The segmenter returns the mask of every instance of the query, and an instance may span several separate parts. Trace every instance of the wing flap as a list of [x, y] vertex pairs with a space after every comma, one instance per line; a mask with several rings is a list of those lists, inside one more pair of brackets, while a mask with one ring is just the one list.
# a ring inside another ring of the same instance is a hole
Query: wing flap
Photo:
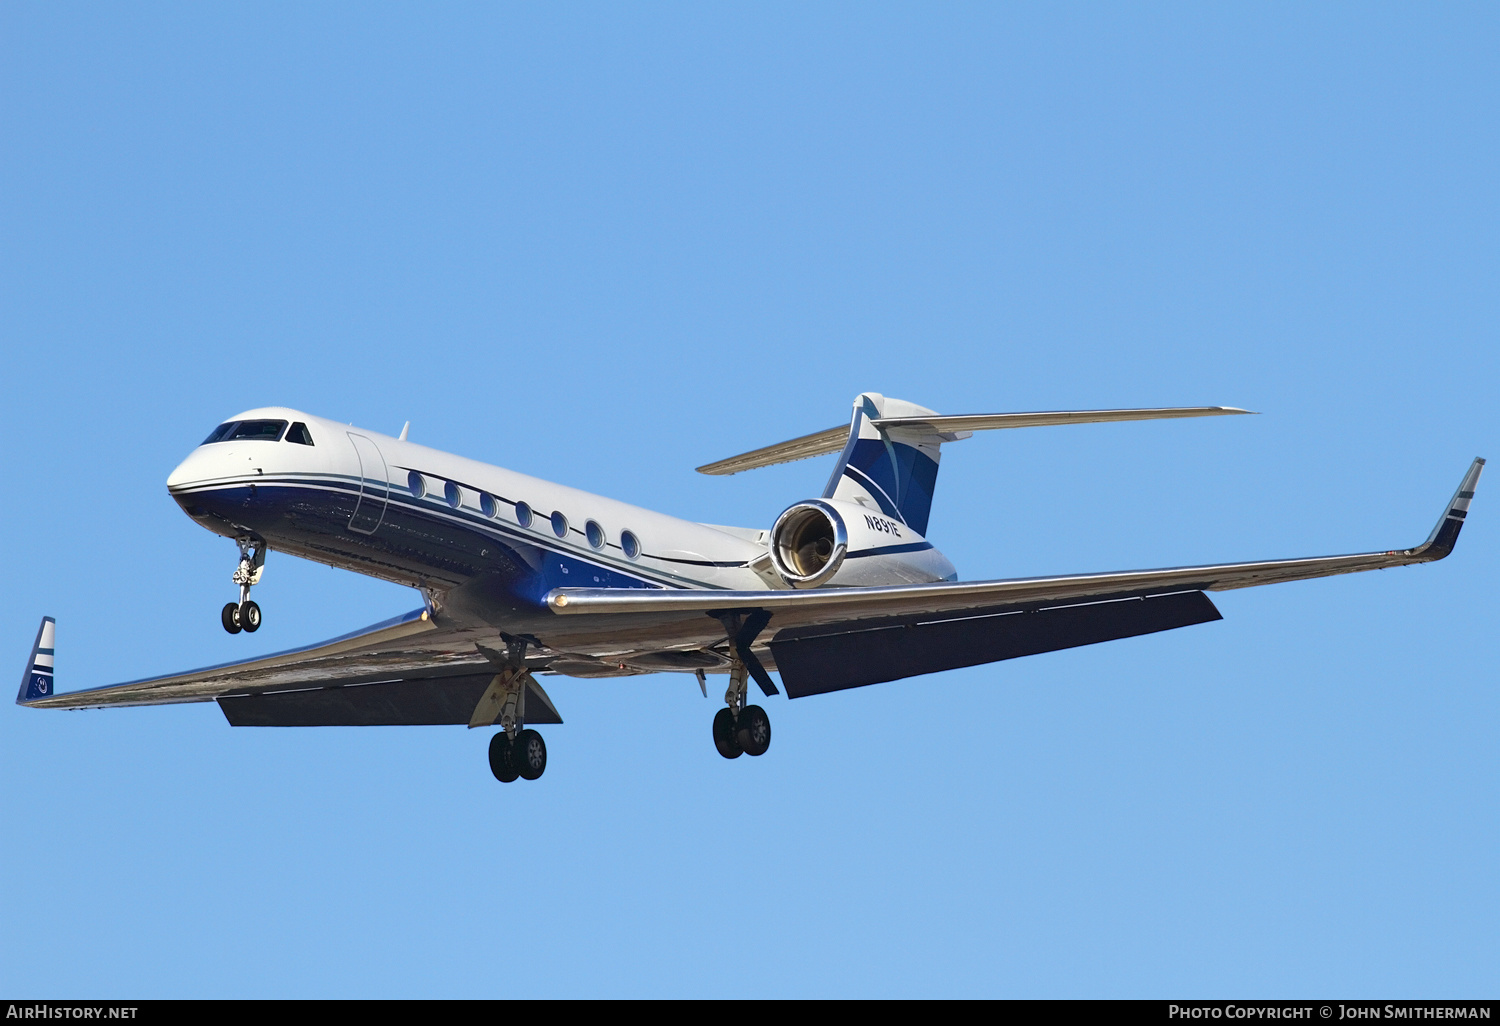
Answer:
[[1163, 631], [1222, 619], [1212, 601], [1200, 590], [1050, 606], [997, 609], [965, 617], [940, 620], [902, 619], [850, 629], [820, 627], [782, 630], [771, 640], [770, 648], [789, 697], [794, 698]]
[[[495, 675], [490, 669], [480, 673], [395, 680], [356, 685], [342, 685], [253, 694], [219, 696], [217, 702], [231, 726], [293, 727], [311, 726], [467, 725], [478, 701]], [[527, 724], [559, 724], [563, 722], [552, 703], [534, 686], [527, 695]]]

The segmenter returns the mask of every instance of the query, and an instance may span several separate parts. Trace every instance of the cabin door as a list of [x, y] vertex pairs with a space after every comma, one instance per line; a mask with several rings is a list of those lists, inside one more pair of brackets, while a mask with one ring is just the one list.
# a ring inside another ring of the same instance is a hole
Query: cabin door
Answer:
[[373, 534], [383, 519], [388, 500], [389, 483], [387, 466], [381, 453], [375, 442], [366, 436], [352, 432], [347, 433], [355, 451], [360, 469], [360, 495], [348, 526], [350, 531], [363, 534]]

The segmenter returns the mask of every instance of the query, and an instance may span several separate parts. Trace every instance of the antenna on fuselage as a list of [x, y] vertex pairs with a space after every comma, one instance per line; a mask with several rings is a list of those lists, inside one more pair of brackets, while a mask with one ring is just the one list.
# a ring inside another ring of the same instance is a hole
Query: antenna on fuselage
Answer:
[[410, 421], [406, 421], [399, 435], [398, 440], [406, 442], [410, 425]]

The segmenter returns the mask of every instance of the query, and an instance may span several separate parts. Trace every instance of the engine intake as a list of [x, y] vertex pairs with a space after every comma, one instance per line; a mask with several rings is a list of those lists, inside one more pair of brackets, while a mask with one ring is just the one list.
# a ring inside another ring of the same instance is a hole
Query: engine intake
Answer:
[[827, 582], [838, 572], [847, 552], [848, 534], [842, 517], [830, 504], [817, 500], [809, 500], [791, 506], [778, 517], [770, 533], [769, 550], [772, 563], [779, 576], [794, 588], [813, 588]]

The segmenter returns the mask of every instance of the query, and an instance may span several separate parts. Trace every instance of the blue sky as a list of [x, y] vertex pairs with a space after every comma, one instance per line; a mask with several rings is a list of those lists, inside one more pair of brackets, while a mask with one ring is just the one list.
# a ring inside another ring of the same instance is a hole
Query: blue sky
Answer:
[[[1261, 416], [1020, 431], [977, 437], [946, 453], [929, 533], [968, 579], [1394, 548], [1423, 539], [1473, 455], [1500, 456], [1496, 393], [1499, 16], [1494, 5], [110, 5], [0, 5], [0, 420], [11, 499], [0, 510], [0, 646], [20, 671], [41, 614], [57, 616], [61, 689], [109, 683], [317, 641], [415, 607], [414, 593], [273, 553], [257, 595], [267, 623], [253, 638], [221, 631], [234, 547], [193, 525], [165, 495], [165, 476], [214, 423], [247, 407], [283, 403], [422, 442], [698, 520], [759, 526], [822, 486], [827, 466], [807, 462], [719, 480], [691, 473], [697, 464], [841, 422], [855, 393], [876, 390], [947, 412], [1231, 403]], [[487, 732], [448, 728], [231, 730], [212, 704], [103, 712], [0, 712], [0, 990], [39, 996], [1492, 996], [1500, 980], [1495, 648], [1498, 480], [1485, 480], [1455, 555], [1443, 564], [1221, 594], [1222, 623], [766, 707], [777, 732], [766, 758], [724, 762], [709, 743], [710, 702], [687, 676], [548, 683], [567, 723], [546, 730], [552, 763], [540, 784], [499, 786], [485, 768]]]

